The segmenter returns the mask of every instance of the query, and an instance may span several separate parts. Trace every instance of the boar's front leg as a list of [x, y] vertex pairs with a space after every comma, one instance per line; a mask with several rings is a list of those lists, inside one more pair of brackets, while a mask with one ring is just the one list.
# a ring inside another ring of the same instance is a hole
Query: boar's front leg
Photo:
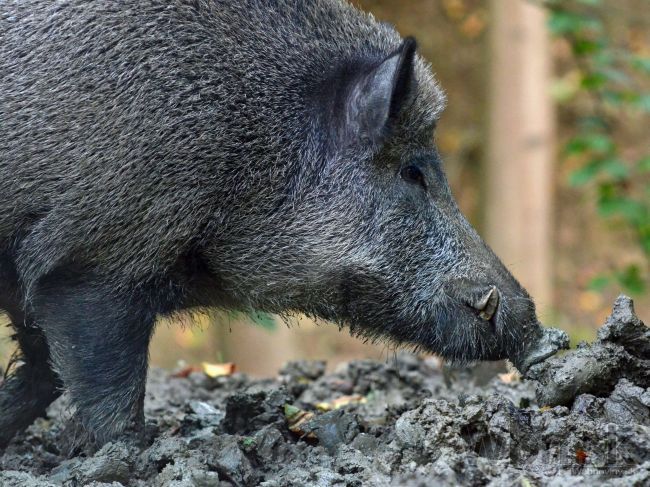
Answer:
[[72, 448], [83, 445], [90, 448], [98, 447], [111, 440], [121, 438], [128, 434], [141, 439], [144, 428], [143, 406], [148, 357], [148, 347], [156, 315], [150, 300], [139, 298], [137, 294], [118, 291], [104, 281], [79, 273], [59, 272], [50, 275], [39, 283], [32, 300], [36, 321], [45, 333], [49, 347], [53, 368], [57, 372], [70, 396], [75, 411], [72, 423], [83, 434], [74, 438]]

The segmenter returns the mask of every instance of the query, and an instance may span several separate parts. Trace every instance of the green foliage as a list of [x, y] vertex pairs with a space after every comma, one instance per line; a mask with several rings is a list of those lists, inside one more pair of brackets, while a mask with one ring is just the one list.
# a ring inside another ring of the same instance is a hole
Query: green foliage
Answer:
[[246, 312], [238, 311], [228, 311], [228, 317], [233, 320], [249, 320], [254, 324], [272, 332], [276, 329], [277, 325], [274, 318], [271, 314], [259, 311], [251, 310]]
[[650, 154], [632, 156], [620, 147], [615, 128], [626, 118], [634, 117], [634, 124], [645, 124], [650, 130], [650, 58], [631, 52], [630, 48], [616, 44], [606, 27], [611, 8], [603, 0], [548, 0], [544, 2], [550, 13], [549, 26], [552, 33], [567, 40], [571, 48], [580, 79], [575, 99], [584, 105], [573, 135], [564, 148], [565, 157], [580, 161], [580, 166], [569, 176], [569, 184], [593, 194], [598, 212], [601, 217], [622, 222], [631, 229], [642, 251], [643, 261], [602, 274], [593, 280], [589, 287], [599, 292], [614, 282], [630, 293], [643, 293], [650, 283], [649, 269], [650, 257]]
[[276, 324], [275, 320], [272, 315], [263, 312], [256, 311], [248, 313], [248, 316], [254, 324], [268, 330], [276, 330]]
[[248, 437], [244, 437], [240, 440], [242, 446], [245, 451], [249, 451], [253, 449], [256, 445], [256, 441], [255, 438], [246, 436]]

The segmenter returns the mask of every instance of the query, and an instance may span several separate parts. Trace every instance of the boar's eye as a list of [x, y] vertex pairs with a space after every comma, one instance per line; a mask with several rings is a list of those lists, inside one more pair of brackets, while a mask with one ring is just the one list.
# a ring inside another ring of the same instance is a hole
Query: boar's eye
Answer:
[[414, 165], [410, 165], [402, 168], [400, 174], [403, 180], [411, 184], [417, 184], [426, 189], [426, 186], [424, 176], [420, 168]]

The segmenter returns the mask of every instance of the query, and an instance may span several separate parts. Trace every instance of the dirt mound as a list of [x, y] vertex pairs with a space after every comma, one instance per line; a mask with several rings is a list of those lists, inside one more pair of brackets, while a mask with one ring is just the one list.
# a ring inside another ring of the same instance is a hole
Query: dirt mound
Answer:
[[[643, 376], [606, 372], [612, 386], [583, 393], [579, 386], [574, 389], [577, 396], [562, 392], [563, 406], [550, 407], [537, 402], [535, 381], [520, 382], [507, 375], [484, 381], [488, 365], [470, 369], [444, 369], [437, 361], [404, 354], [384, 363], [371, 361], [352, 362], [327, 375], [321, 362], [299, 362], [286, 365], [275, 380], [255, 380], [239, 374], [212, 378], [196, 371], [183, 379], [162, 370], [151, 370], [146, 401], [147, 445], [143, 450], [123, 443], [109, 444], [90, 457], [62, 458], [57, 442], [65, 414], [65, 397], [53, 404], [48, 414], [15, 439], [0, 458], [0, 486], [100, 485], [207, 486], [327, 486], [396, 485], [419, 486], [442, 485], [650, 485], [650, 388]], [[626, 328], [615, 323], [634, 322], [633, 330], [648, 331], [619, 309], [608, 321], [609, 336]], [[620, 349], [602, 343], [618, 341], [603, 334], [595, 345], [613, 348], [617, 357], [626, 357]], [[580, 349], [576, 350], [544, 370], [556, 371]], [[548, 392], [548, 381], [537, 388], [540, 399]], [[542, 381], [548, 379], [552, 372], [539, 372]], [[619, 368], [629, 363], [621, 358]]]
[[635, 314], [632, 299], [621, 295], [614, 304], [613, 312], [599, 331], [597, 339], [593, 344], [580, 343], [576, 349], [566, 354], [551, 358], [532, 367], [527, 373], [527, 377], [537, 382], [537, 397], [538, 403], [554, 405], [570, 405], [576, 396], [583, 393], [606, 395], [613, 391], [620, 379], [626, 378], [643, 387], [650, 387], [650, 330]]

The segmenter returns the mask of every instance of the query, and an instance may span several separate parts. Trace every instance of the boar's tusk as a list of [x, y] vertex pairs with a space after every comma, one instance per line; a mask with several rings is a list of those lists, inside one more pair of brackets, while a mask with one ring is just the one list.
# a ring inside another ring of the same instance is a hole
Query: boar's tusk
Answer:
[[475, 308], [480, 311], [479, 315], [482, 319], [489, 320], [493, 317], [497, 309], [499, 301], [499, 293], [498, 289], [493, 285], [488, 292], [480, 299]]

